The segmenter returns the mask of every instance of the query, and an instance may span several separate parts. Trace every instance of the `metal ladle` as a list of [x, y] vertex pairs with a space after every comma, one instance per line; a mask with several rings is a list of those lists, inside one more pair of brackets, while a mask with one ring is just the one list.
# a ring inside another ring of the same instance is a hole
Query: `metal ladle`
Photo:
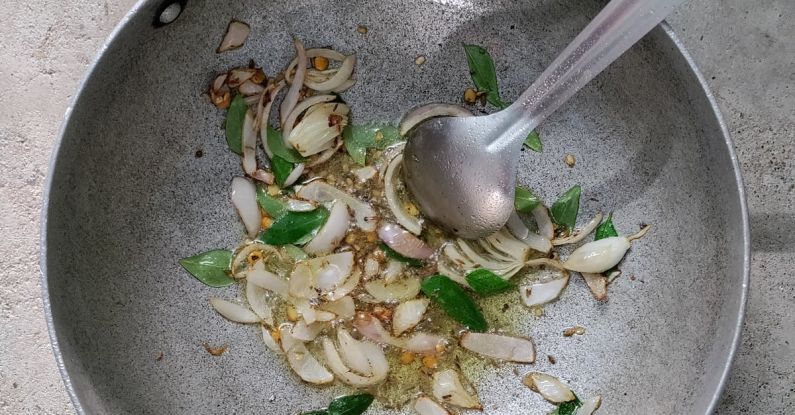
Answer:
[[543, 120], [665, 18], [682, 0], [612, 0], [567, 47], [529, 88], [514, 103], [504, 110], [487, 116], [434, 118], [423, 122], [410, 132], [404, 152], [403, 168], [407, 186], [418, 202], [424, 214], [432, 220], [460, 237], [473, 239], [490, 235], [504, 226], [514, 209], [515, 176], [521, 147], [526, 136]]

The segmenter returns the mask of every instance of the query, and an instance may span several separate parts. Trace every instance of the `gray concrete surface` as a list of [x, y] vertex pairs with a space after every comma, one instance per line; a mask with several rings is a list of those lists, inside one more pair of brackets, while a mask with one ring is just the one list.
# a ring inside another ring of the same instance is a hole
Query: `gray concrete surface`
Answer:
[[[729, 123], [744, 171], [752, 217], [753, 258], [751, 292], [742, 348], [718, 414], [782, 414], [795, 412], [795, 284], [791, 270], [795, 263], [795, 141], [795, 101], [790, 86], [795, 79], [795, 3], [790, 0], [764, 0], [753, 2], [738, 0], [691, 0], [670, 19], [706, 76]], [[111, 3], [100, 0], [13, 0], [4, 2], [0, 12], [0, 100], [5, 105], [0, 114], [0, 414], [72, 413], [50, 350], [41, 304], [37, 258], [39, 214], [43, 182], [53, 140], [71, 94], [102, 41], [134, 0], [119, 0]]]

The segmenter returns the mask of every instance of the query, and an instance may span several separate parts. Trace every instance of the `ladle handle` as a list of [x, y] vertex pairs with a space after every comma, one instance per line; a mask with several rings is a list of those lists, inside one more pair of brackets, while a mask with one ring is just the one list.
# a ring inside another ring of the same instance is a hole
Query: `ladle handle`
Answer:
[[507, 134], [500, 135], [492, 144], [506, 144], [496, 142], [502, 140], [516, 141], [522, 139], [543, 120], [557, 109], [583, 86], [591, 80], [664, 19], [682, 0], [612, 0], [600, 12], [549, 66], [535, 82], [506, 110]]

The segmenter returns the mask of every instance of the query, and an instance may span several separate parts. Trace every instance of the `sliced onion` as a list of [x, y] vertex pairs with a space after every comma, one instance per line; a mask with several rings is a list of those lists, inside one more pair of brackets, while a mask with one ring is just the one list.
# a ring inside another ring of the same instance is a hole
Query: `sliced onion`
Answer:
[[467, 391], [461, 382], [458, 372], [452, 369], [439, 371], [434, 373], [433, 378], [433, 384], [432, 388], [434, 397], [439, 401], [454, 405], [462, 408], [475, 409], [482, 409], [482, 405], [476, 395]]
[[539, 230], [540, 235], [550, 240], [554, 237], [554, 226], [551, 219], [547, 208], [540, 203], [537, 207], [532, 210], [532, 214], [537, 225]]
[[291, 198], [288, 198], [286, 202], [286, 207], [288, 211], [297, 212], [306, 212], [315, 210], [318, 206], [314, 203], [309, 201]]
[[383, 273], [383, 279], [385, 284], [388, 285], [396, 281], [403, 271], [404, 267], [404, 263], [393, 259], [390, 259], [387, 264], [387, 266]]
[[303, 343], [297, 342], [294, 347], [287, 352], [288, 361], [291, 367], [299, 376], [304, 381], [314, 384], [326, 384], [334, 381], [334, 376], [321, 364], [317, 360], [309, 351]]
[[245, 178], [239, 177], [232, 178], [231, 191], [231, 199], [245, 227], [250, 238], [255, 238], [260, 229], [261, 223], [261, 215], [256, 198], [256, 188], [254, 184]]
[[602, 239], [584, 244], [571, 253], [567, 259], [563, 264], [565, 268], [573, 271], [591, 273], [599, 273], [604, 272], [612, 268], [619, 263], [627, 251], [630, 247], [630, 241], [625, 237], [619, 236]]
[[434, 400], [426, 396], [422, 396], [417, 399], [414, 405], [415, 411], [420, 415], [451, 415], [449, 411], [448, 411]]
[[337, 93], [341, 93], [349, 89], [353, 86], [354, 86], [356, 82], [355, 79], [349, 79], [345, 81], [340, 85], [340, 86], [332, 90], [332, 92]]
[[330, 102], [336, 99], [337, 97], [333, 95], [317, 95], [305, 99], [299, 103], [297, 105], [287, 117], [285, 121], [282, 124], [283, 133], [282, 135], [286, 145], [291, 145], [287, 140], [293, 129], [296, 121], [298, 117], [310, 108], [318, 104]]
[[218, 75], [213, 81], [211, 85], [210, 91], [216, 93], [221, 92], [225, 85], [226, 80], [228, 75], [227, 73], [223, 73], [223, 74]]
[[249, 175], [254, 174], [257, 169], [256, 152], [256, 141], [257, 135], [254, 126], [254, 116], [251, 110], [247, 110], [245, 114], [242, 130], [242, 138], [241, 142], [242, 146], [242, 164], [244, 172]]
[[364, 166], [366, 167], [359, 168], [353, 171], [359, 181], [363, 183], [372, 178], [377, 174], [377, 170], [371, 166]]
[[216, 50], [217, 53], [221, 53], [230, 50], [238, 48], [246, 42], [250, 32], [250, 28], [248, 24], [233, 19], [229, 24], [226, 32], [221, 42]]
[[[245, 276], [245, 274], [240, 272], [241, 270], [241, 266], [247, 259], [250, 253], [257, 251], [261, 251], [265, 255], [277, 253], [275, 248], [269, 245], [263, 244], [257, 241], [244, 245], [237, 250], [234, 255], [231, 266], [232, 273], [236, 278]], [[260, 260], [255, 263], [254, 266], [264, 269], [264, 263]]]
[[[344, 128], [348, 123], [348, 116], [350, 109], [348, 105], [340, 102], [331, 102], [314, 105], [307, 110], [304, 116], [293, 129], [289, 131], [287, 138], [288, 144], [295, 148], [302, 156], [307, 157], [321, 152], [331, 147], [335, 139], [341, 135]], [[337, 117], [336, 122], [332, 122], [332, 117]], [[288, 130], [285, 126], [285, 135]]]
[[267, 133], [269, 120], [271, 116], [271, 110], [276, 97], [285, 84], [283, 80], [278, 83], [270, 86], [267, 93], [270, 98], [268, 102], [262, 109], [261, 113], [258, 113], [259, 118], [257, 123], [260, 134], [260, 141], [269, 158], [273, 158], [273, 154], [268, 145], [267, 140]]
[[315, 298], [318, 294], [315, 290], [320, 290], [321, 293], [327, 293], [333, 291], [343, 285], [351, 274], [353, 267], [353, 253], [349, 251], [316, 258], [299, 262], [292, 271], [289, 284], [290, 294], [299, 298]]
[[250, 310], [238, 304], [219, 298], [210, 298], [211, 304], [215, 310], [225, 318], [231, 321], [241, 323], [256, 323], [260, 321], [260, 317]]
[[350, 277], [346, 280], [344, 284], [333, 290], [325, 294], [326, 301], [336, 301], [342, 298], [347, 295], [351, 292], [358, 286], [360, 279], [361, 275], [361, 271], [356, 267], [352, 272]]
[[261, 287], [255, 284], [251, 281], [247, 279], [246, 290], [246, 299], [251, 308], [254, 312], [261, 320], [261, 321], [270, 326], [274, 325], [272, 310], [267, 302], [266, 291]]
[[316, 310], [307, 298], [299, 298], [291, 297], [290, 300], [299, 315], [309, 324], [311, 324], [317, 321], [317, 314]]
[[447, 340], [441, 336], [425, 333], [416, 333], [412, 336], [408, 338], [398, 338], [394, 337], [384, 328], [379, 319], [368, 313], [362, 312], [357, 314], [354, 320], [354, 327], [366, 338], [374, 342], [381, 344], [394, 346], [415, 353], [429, 355], [438, 354], [444, 352], [447, 344]]
[[374, 276], [379, 273], [380, 267], [378, 261], [373, 258], [369, 257], [365, 260], [364, 269], [364, 273], [366, 277], [370, 277]]
[[552, 244], [549, 239], [534, 232], [530, 231], [515, 211], [509, 216], [509, 220], [506, 225], [509, 231], [517, 238], [522, 241], [535, 250], [544, 253], [548, 253], [552, 248]]
[[316, 255], [321, 255], [330, 253], [336, 248], [343, 239], [350, 226], [350, 217], [347, 206], [344, 202], [337, 200], [332, 203], [328, 219], [315, 236], [308, 244], [304, 246], [304, 250], [308, 253]]
[[367, 358], [371, 371], [371, 376], [365, 376], [352, 372], [350, 368], [344, 363], [332, 341], [328, 338], [324, 338], [322, 342], [323, 348], [327, 363], [334, 373], [344, 382], [352, 386], [359, 387], [365, 387], [377, 384], [383, 382], [386, 378], [389, 367], [385, 356], [382, 350], [376, 345], [365, 342], [357, 342], [361, 351]]
[[523, 377], [523, 383], [532, 390], [540, 394], [542, 397], [550, 402], [557, 404], [570, 401], [576, 398], [570, 389], [558, 379], [552, 376], [538, 372], [532, 372]]
[[475, 353], [497, 359], [514, 362], [525, 363], [534, 363], [536, 354], [534, 344], [531, 339], [484, 333], [477, 333], [467, 332], [461, 338], [460, 342], [461, 346]]
[[328, 184], [320, 181], [315, 181], [303, 186], [296, 192], [296, 196], [300, 197], [304, 199], [319, 202], [329, 202], [335, 199], [339, 199], [346, 204], [353, 210], [356, 223], [359, 228], [367, 232], [374, 231], [376, 227], [376, 212], [371, 206]]
[[426, 311], [430, 301], [424, 298], [422, 299], [416, 299], [403, 302], [396, 307], [393, 313], [392, 320], [392, 329], [395, 336], [399, 336], [404, 332], [409, 330], [418, 324], [422, 319]]
[[295, 183], [299, 178], [303, 172], [305, 167], [305, 163], [297, 163], [293, 168], [293, 169], [284, 182], [283, 187], [288, 187]]
[[424, 333], [416, 333], [407, 339], [403, 348], [408, 351], [419, 354], [430, 355], [439, 354], [445, 351], [447, 344], [447, 340], [440, 336], [434, 334]]
[[250, 282], [258, 286], [275, 293], [284, 299], [287, 299], [289, 295], [288, 288], [288, 283], [269, 271], [262, 269], [253, 269], [246, 272], [245, 276], [248, 282]]
[[[326, 48], [312, 48], [306, 50], [306, 54], [307, 58], [324, 57], [330, 60], [338, 61], [342, 61], [345, 59], [345, 55], [332, 49]], [[298, 59], [296, 56], [290, 63], [285, 71], [285, 78], [288, 83], [293, 83], [294, 73], [298, 64]], [[316, 71], [310, 68], [307, 72], [307, 76]], [[320, 72], [335, 72], [336, 68], [331, 70], [319, 71]]]
[[303, 81], [308, 87], [319, 92], [330, 92], [340, 87], [351, 77], [356, 61], [356, 55], [352, 54], [344, 58], [341, 65], [333, 76], [327, 81], [318, 83], [307, 80]]
[[607, 297], [607, 290], [608, 278], [601, 274], [595, 273], [581, 273], [582, 276], [595, 299], [599, 301], [605, 301]]
[[339, 351], [344, 362], [350, 369], [359, 374], [365, 376], [372, 376], [372, 368], [368, 359], [365, 353], [363, 343], [354, 339], [346, 329], [338, 329], [337, 336], [339, 344]]
[[379, 302], [390, 302], [407, 300], [414, 298], [419, 294], [420, 288], [420, 282], [418, 278], [414, 277], [408, 277], [388, 284], [383, 280], [377, 280], [369, 281], [364, 284], [365, 290], [374, 298]]
[[598, 227], [602, 220], [603, 215], [599, 212], [590, 221], [577, 232], [569, 236], [561, 238], [553, 239], [552, 244], [556, 246], [561, 245], [577, 243], [586, 237]]
[[320, 305], [319, 309], [334, 313], [338, 318], [347, 319], [354, 317], [355, 313], [355, 303], [352, 297], [346, 295], [336, 301], [326, 302]]
[[311, 161], [308, 165], [308, 167], [314, 167], [322, 164], [329, 160], [342, 146], [345, 142], [339, 137], [338, 137], [335, 145], [324, 151]]
[[420, 220], [406, 212], [398, 196], [396, 188], [397, 174], [399, 173], [403, 158], [402, 154], [397, 154], [390, 162], [384, 175], [384, 189], [387, 205], [399, 224], [412, 233], [416, 235], [420, 235], [422, 231], [422, 226]]
[[394, 224], [387, 223], [380, 226], [378, 230], [379, 238], [392, 249], [404, 256], [411, 258], [424, 260], [430, 258], [434, 252], [430, 247], [421, 240], [404, 229]]
[[256, 95], [259, 98], [261, 94], [266, 90], [262, 85], [254, 83], [250, 79], [245, 82], [239, 85], [238, 90], [242, 95], [247, 96], [252, 96]]
[[581, 401], [582, 405], [581, 407], [577, 409], [576, 415], [591, 415], [597, 410], [598, 410], [601, 405], [601, 396], [598, 395], [593, 397], [588, 398]]
[[295, 80], [290, 87], [280, 107], [281, 123], [284, 129], [286, 119], [296, 106], [305, 77], [307, 62], [307, 58], [304, 46], [298, 39], [293, 39], [297, 54], [297, 67], [295, 76]]
[[567, 285], [570, 277], [566, 274], [564, 277], [555, 279], [548, 281], [534, 284], [527, 286], [523, 286], [519, 287], [520, 295], [525, 305], [530, 306], [539, 306], [550, 302], [558, 298], [563, 290]]
[[306, 323], [305, 319], [300, 319], [293, 327], [291, 331], [291, 335], [296, 339], [306, 342], [313, 341], [327, 325], [327, 323], [318, 321], [310, 324]]
[[[514, 237], [506, 228], [502, 228], [497, 232], [479, 241], [484, 248], [490, 251], [489, 245], [506, 256], [505, 260], [512, 261], [523, 261], [529, 256], [530, 252], [528, 248], [528, 244]], [[497, 255], [492, 252], [493, 255]]]
[[272, 333], [271, 328], [265, 325], [262, 325], [261, 328], [263, 341], [268, 348], [273, 351], [277, 353], [283, 353], [282, 349], [274, 338]]
[[400, 123], [399, 128], [400, 135], [403, 136], [416, 125], [425, 120], [431, 118], [443, 116], [453, 116], [457, 117], [464, 116], [472, 116], [471, 112], [464, 108], [456, 105], [446, 104], [431, 104], [419, 107], [412, 110], [404, 116]]
[[[255, 75], [257, 69], [251, 68], [243, 67], [241, 68], [236, 68], [229, 71], [226, 81], [227, 86], [234, 88], [236, 88], [246, 82]], [[255, 97], [252, 99], [258, 100], [260, 97]]]
[[283, 352], [287, 353], [289, 351], [297, 344], [301, 342], [293, 337], [291, 333], [294, 325], [291, 323], [283, 323], [278, 327], [280, 342], [280, 346]]

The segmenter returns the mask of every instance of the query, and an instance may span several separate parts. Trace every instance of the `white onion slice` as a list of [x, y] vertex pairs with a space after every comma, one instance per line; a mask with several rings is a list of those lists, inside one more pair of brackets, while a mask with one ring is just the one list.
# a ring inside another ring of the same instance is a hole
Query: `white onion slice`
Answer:
[[523, 286], [519, 287], [520, 295], [525, 305], [530, 306], [539, 306], [550, 302], [558, 298], [563, 290], [567, 285], [570, 277], [566, 274], [564, 277], [555, 279], [548, 281], [534, 284], [527, 286]]
[[241, 323], [256, 323], [260, 321], [260, 317], [250, 310], [238, 304], [219, 298], [210, 298], [210, 303], [215, 310], [225, 318], [231, 321]]
[[582, 406], [577, 409], [576, 415], [591, 415], [597, 410], [598, 410], [601, 405], [601, 396], [598, 395], [582, 400]]
[[[234, 88], [238, 87], [253, 77], [257, 70], [253, 68], [242, 67], [240, 68], [236, 68], [229, 71], [226, 81], [227, 86]], [[255, 100], [254, 102], [258, 101], [260, 97], [247, 97]]]
[[431, 118], [443, 116], [472, 116], [471, 112], [464, 108], [456, 105], [446, 104], [429, 104], [413, 109], [403, 117], [399, 125], [399, 132], [401, 136], [403, 136], [416, 125], [425, 120]]
[[433, 384], [432, 388], [434, 397], [439, 401], [451, 404], [462, 408], [475, 409], [482, 409], [482, 405], [475, 394], [468, 392], [461, 382], [459, 375], [455, 370], [451, 369], [439, 371], [434, 373], [433, 378]]
[[260, 141], [269, 158], [273, 158], [273, 154], [268, 145], [267, 140], [267, 133], [269, 120], [271, 116], [271, 110], [276, 97], [281, 90], [285, 85], [284, 81], [281, 81], [275, 85], [272, 85], [267, 93], [270, 97], [270, 99], [259, 115], [260, 117], [257, 124], [260, 135]]
[[534, 363], [536, 355], [534, 343], [531, 339], [484, 333], [477, 333], [467, 332], [461, 338], [460, 342], [461, 346], [475, 353], [497, 359], [522, 363]]
[[417, 354], [430, 355], [439, 354], [445, 351], [447, 344], [447, 340], [439, 335], [419, 332], [413, 335], [407, 339], [403, 347], [404, 349]]
[[[345, 58], [345, 55], [332, 49], [326, 48], [312, 48], [305, 51], [307, 58], [324, 57], [330, 60], [338, 61], [342, 62]], [[286, 81], [289, 83], [293, 83], [294, 73], [299, 60], [296, 56], [290, 63], [284, 73]], [[307, 77], [311, 73], [315, 73], [315, 69], [309, 69], [307, 72]], [[324, 71], [318, 71], [321, 72], [336, 72], [336, 68]]]
[[297, 212], [306, 212], [314, 210], [318, 207], [315, 203], [309, 201], [296, 199], [292, 198], [288, 198], [286, 202], [286, 207], [288, 211]]
[[382, 350], [374, 344], [365, 342], [358, 342], [361, 350], [367, 358], [371, 371], [371, 376], [365, 376], [354, 373], [344, 363], [332, 341], [328, 338], [324, 338], [322, 343], [327, 363], [333, 372], [344, 382], [352, 386], [359, 387], [365, 387], [377, 384], [383, 382], [386, 378], [389, 367], [385, 356]]
[[597, 228], [601, 222], [603, 216], [601, 212], [598, 212], [589, 222], [578, 231], [571, 235], [566, 237], [554, 239], [551, 241], [553, 245], [557, 246], [560, 245], [577, 243], [583, 239], [587, 236]]
[[395, 336], [399, 336], [404, 332], [409, 330], [418, 324], [422, 319], [426, 311], [430, 301], [424, 298], [406, 301], [398, 305], [394, 310], [392, 318], [392, 329]]
[[630, 241], [625, 237], [619, 236], [602, 239], [584, 244], [571, 253], [567, 259], [563, 264], [565, 268], [573, 271], [591, 273], [599, 273], [604, 272], [612, 268], [619, 263], [627, 251], [630, 247]]
[[356, 62], [356, 54], [346, 56], [337, 71], [336, 74], [326, 81], [317, 83], [307, 79], [304, 82], [308, 87], [322, 93], [323, 92], [330, 92], [342, 86], [352, 75]]
[[261, 320], [261, 321], [270, 326], [274, 325], [272, 310], [267, 302], [266, 291], [261, 287], [255, 284], [251, 281], [247, 279], [246, 288], [246, 299], [251, 308], [254, 312]]
[[272, 291], [284, 299], [287, 299], [289, 295], [288, 288], [288, 283], [269, 271], [262, 269], [253, 269], [246, 272], [245, 275], [247, 281], [265, 289]]
[[377, 170], [371, 166], [367, 166], [356, 169], [353, 172], [361, 183], [363, 183], [373, 178], [377, 174]]
[[291, 333], [294, 325], [291, 323], [283, 323], [278, 327], [280, 342], [280, 346], [282, 351], [286, 353], [290, 350], [297, 344], [301, 342], [293, 337]]
[[335, 301], [326, 302], [321, 304], [318, 308], [335, 314], [337, 318], [346, 319], [354, 317], [355, 313], [355, 303], [352, 297], [346, 295]]
[[384, 175], [384, 190], [387, 203], [390, 210], [396, 218], [397, 222], [407, 230], [416, 235], [420, 235], [422, 231], [422, 226], [420, 220], [406, 212], [398, 196], [396, 188], [397, 175], [400, 170], [403, 158], [403, 154], [397, 154], [390, 162]]
[[365, 260], [364, 269], [364, 273], [366, 277], [372, 277], [376, 275], [380, 270], [380, 266], [377, 260], [373, 258], [369, 257]]
[[422, 396], [417, 399], [414, 405], [415, 411], [420, 415], [450, 415], [450, 412], [448, 411], [434, 400], [426, 396]]
[[518, 214], [514, 211], [509, 218], [506, 227], [515, 237], [522, 241], [535, 250], [544, 253], [548, 253], [552, 248], [552, 244], [550, 240], [541, 235], [530, 231], [521, 219]]
[[285, 188], [290, 186], [296, 182], [300, 177], [303, 172], [305, 167], [305, 163], [297, 163], [291, 172], [285, 180], [283, 185]]
[[327, 325], [325, 322], [317, 321], [310, 324], [306, 323], [305, 319], [300, 319], [293, 327], [291, 331], [291, 335], [296, 339], [306, 342], [314, 340]]
[[523, 377], [523, 383], [532, 390], [540, 394], [542, 397], [550, 402], [557, 404], [573, 400], [576, 398], [570, 389], [558, 379], [552, 376], [538, 372], [532, 372]]
[[401, 279], [388, 284], [383, 280], [375, 280], [366, 282], [364, 285], [365, 290], [374, 298], [379, 302], [388, 302], [408, 300], [416, 297], [420, 291], [420, 282], [418, 278], [414, 277], [410, 277]]
[[582, 276], [595, 299], [599, 301], [605, 301], [607, 296], [607, 290], [608, 278], [601, 274], [595, 273], [581, 273]]
[[434, 334], [422, 333], [416, 333], [412, 336], [408, 338], [397, 338], [392, 336], [383, 326], [377, 318], [368, 313], [362, 312], [357, 314], [354, 320], [354, 325], [361, 334], [368, 339], [376, 343], [389, 345], [410, 351], [417, 354], [431, 355], [444, 352], [447, 344], [447, 340], [440, 336]]
[[361, 271], [356, 267], [352, 272], [350, 277], [346, 280], [344, 284], [333, 290], [325, 294], [326, 301], [336, 301], [342, 298], [347, 295], [351, 292], [358, 286], [361, 276]]
[[539, 230], [539, 234], [544, 237], [550, 240], [554, 237], [554, 226], [551, 219], [547, 208], [544, 205], [540, 204], [532, 210], [532, 214], [537, 225]]
[[318, 95], [307, 98], [299, 103], [295, 107], [282, 124], [283, 133], [282, 136], [285, 142], [285, 145], [290, 145], [287, 139], [292, 131], [292, 130], [297, 119], [304, 111], [317, 104], [326, 103], [335, 100], [337, 96], [331, 95]]
[[257, 169], [256, 152], [256, 143], [257, 135], [254, 126], [254, 116], [250, 108], [245, 114], [242, 130], [242, 138], [241, 142], [242, 148], [242, 166], [245, 173], [249, 175], [253, 175]]
[[347, 206], [344, 202], [337, 200], [332, 203], [328, 219], [315, 236], [308, 244], [304, 246], [304, 250], [308, 253], [316, 255], [321, 255], [330, 253], [337, 247], [344, 237], [350, 225], [350, 217]]
[[[331, 147], [335, 139], [341, 135], [344, 128], [347, 124], [350, 107], [346, 104], [339, 102], [328, 102], [314, 105], [307, 110], [303, 118], [292, 129], [286, 137], [288, 144], [296, 149], [302, 156], [307, 157], [321, 152]], [[332, 117], [336, 117], [335, 123]], [[284, 133], [287, 134], [287, 126]]]
[[[281, 123], [284, 129], [286, 124], [285, 122], [288, 116], [294, 109], [298, 101], [301, 88], [302, 88], [305, 76], [307, 63], [307, 58], [305, 49], [303, 45], [298, 39], [293, 39], [297, 54], [297, 67], [295, 77], [295, 82], [293, 82], [282, 102], [280, 109]], [[286, 135], [284, 138], [286, 144]]]
[[341, 93], [349, 89], [353, 86], [354, 86], [356, 82], [355, 79], [351, 78], [342, 83], [340, 86], [332, 90], [332, 92], [337, 93]]
[[261, 223], [261, 215], [256, 198], [256, 188], [254, 184], [248, 180], [242, 177], [236, 177], [232, 179], [231, 188], [231, 199], [245, 227], [250, 238], [255, 238], [260, 229]]
[[337, 337], [339, 344], [339, 351], [344, 362], [349, 368], [361, 375], [366, 376], [372, 376], [372, 368], [363, 349], [363, 344], [353, 338], [347, 330], [343, 329], [339, 329], [337, 333]]
[[315, 298], [318, 294], [314, 289], [318, 289], [323, 293], [327, 293], [335, 290], [344, 284], [351, 274], [353, 267], [353, 252], [348, 251], [316, 258], [299, 262], [292, 271], [289, 284], [290, 294], [299, 298]]
[[403, 271], [404, 267], [404, 263], [393, 259], [390, 259], [387, 264], [387, 266], [383, 272], [383, 279], [385, 284], [390, 284], [396, 281]]
[[359, 228], [365, 231], [374, 231], [376, 227], [376, 212], [371, 206], [328, 184], [320, 181], [315, 181], [301, 187], [296, 193], [297, 197], [318, 202], [329, 202], [335, 199], [339, 199], [346, 204], [353, 210], [356, 223]]
[[299, 376], [304, 381], [314, 384], [326, 384], [334, 381], [334, 376], [321, 364], [317, 360], [309, 351], [303, 343], [298, 342], [287, 353], [288, 361], [291, 367]]
[[246, 41], [250, 32], [250, 28], [248, 24], [233, 19], [229, 24], [226, 32], [221, 42], [216, 50], [217, 53], [221, 53], [230, 50], [235, 49], [243, 45]]
[[262, 325], [261, 328], [262, 333], [263, 341], [268, 348], [273, 351], [279, 354], [283, 353], [281, 347], [274, 338], [271, 332], [271, 328], [265, 325]]
[[411, 258], [424, 260], [430, 258], [434, 252], [428, 245], [414, 235], [397, 225], [389, 223], [385, 223], [378, 228], [378, 237], [392, 249], [404, 256]]
[[238, 90], [242, 95], [247, 96], [252, 96], [256, 95], [259, 99], [261, 94], [266, 90], [262, 85], [254, 83], [250, 79], [238, 86]]

